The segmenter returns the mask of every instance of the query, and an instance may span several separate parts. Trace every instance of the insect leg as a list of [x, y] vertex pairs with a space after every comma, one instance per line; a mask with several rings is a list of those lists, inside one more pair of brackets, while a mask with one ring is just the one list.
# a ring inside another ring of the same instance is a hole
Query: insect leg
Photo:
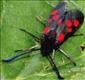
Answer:
[[72, 62], [75, 67], [76, 65], [76, 63], [65, 53], [62, 49], [58, 48], [58, 51], [61, 53], [68, 59]]
[[36, 16], [36, 18], [39, 22], [45, 26], [46, 26], [46, 22], [48, 21], [41, 16]]
[[20, 53], [22, 54], [16, 54], [18, 55], [11, 57], [13, 58], [5, 59], [4, 59], [1, 61], [6, 62], [10, 62], [15, 59], [23, 55], [27, 54], [31, 52], [40, 50], [40, 48], [30, 48], [32, 49], [28, 49], [27, 51]]
[[23, 50], [23, 52], [26, 51], [30, 50], [31, 49], [41, 47], [39, 45], [35, 45], [30, 48], [27, 48], [16, 50], [13, 52], [22, 52]]
[[54, 61], [55, 59], [55, 50], [53, 48], [53, 50], [52, 57]]
[[81, 33], [78, 33], [80, 34], [73, 34], [72, 37], [79, 36], [83, 36], [85, 34]]
[[40, 38], [39, 38], [31, 33], [27, 31], [26, 30], [21, 28], [20, 30], [26, 33], [32, 37], [38, 42], [40, 41]]
[[56, 73], [58, 77], [59, 80], [64, 79], [60, 74], [59, 70], [56, 65], [55, 62], [50, 55], [47, 57], [50, 63], [53, 68], [53, 69]]

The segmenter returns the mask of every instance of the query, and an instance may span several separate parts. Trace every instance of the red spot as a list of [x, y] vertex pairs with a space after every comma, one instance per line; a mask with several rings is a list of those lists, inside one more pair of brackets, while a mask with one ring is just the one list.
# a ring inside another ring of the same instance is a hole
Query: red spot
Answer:
[[54, 21], [58, 18], [60, 17], [58, 15], [54, 15], [52, 18]]
[[55, 15], [59, 12], [57, 10], [53, 10], [51, 13], [51, 15]]
[[77, 27], [79, 26], [79, 22], [76, 18], [73, 22], [73, 24], [76, 28]]
[[45, 27], [43, 31], [45, 35], [46, 34], [50, 31], [50, 30], [49, 26], [48, 28], [47, 26], [46, 29]]
[[68, 28], [68, 32], [71, 33], [72, 32], [72, 28]]
[[63, 42], [64, 40], [65, 35], [62, 33], [58, 36], [58, 42], [59, 44]]
[[53, 20], [49, 18], [48, 20], [48, 24], [49, 23]]
[[72, 25], [72, 24], [71, 20], [66, 20], [66, 25], [67, 27], [71, 27]]
[[56, 24], [61, 25], [62, 23], [62, 19], [59, 19], [58, 23]]

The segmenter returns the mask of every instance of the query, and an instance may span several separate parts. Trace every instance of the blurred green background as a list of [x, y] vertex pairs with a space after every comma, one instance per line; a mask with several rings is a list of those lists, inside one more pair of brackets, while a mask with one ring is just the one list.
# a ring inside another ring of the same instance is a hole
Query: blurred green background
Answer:
[[[38, 36], [40, 36], [42, 32], [43, 26], [43, 25], [36, 20], [35, 16], [41, 15], [42, 16], [47, 19], [52, 9], [52, 7], [47, 4], [45, 0], [41, 1], [39, 0], [32, 1], [34, 0], [25, 1], [13, 0], [15, 1], [9, 0], [2, 0], [4, 1], [0, 1], [0, 3], [3, 3], [3, 6], [0, 10], [2, 15], [0, 17], [0, 21], [1, 25], [0, 27], [0, 31], [1, 39], [0, 37], [1, 43], [1, 49], [0, 53], [1, 55], [1, 59], [4, 59], [9, 58], [17, 54], [12, 51], [19, 49], [30, 47], [36, 44], [36, 43], [31, 37], [24, 33], [19, 30], [19, 28], [23, 28]], [[16, 60], [10, 63], [2, 63], [0, 60], [1, 72], [1, 80], [57, 80], [57, 78], [50, 65], [47, 59], [42, 57], [39, 51], [36, 52], [32, 53], [30, 53], [28, 57], [28, 55], [24, 56], [25, 58], [18, 60]], [[58, 65], [61, 75], [64, 76], [65, 80], [85, 80], [85, 49], [83, 52], [80, 48], [80, 45], [85, 44], [85, 36], [78, 36], [70, 38], [61, 46], [63, 49], [65, 51], [74, 59], [77, 64], [77, 66], [75, 67], [70, 63], [69, 62], [65, 57], [60, 54], [57, 54], [60, 52], [56, 52], [56, 64]], [[83, 12], [85, 15], [85, 1], [81, 0], [77, 0], [79, 1], [74, 1], [80, 8]], [[85, 33], [85, 22], [82, 26], [77, 33]], [[74, 5], [69, 2], [68, 5], [68, 9], [70, 9], [77, 8]], [[60, 0], [50, 1], [50, 0], [48, 1], [52, 4], [58, 4], [56, 3]]]

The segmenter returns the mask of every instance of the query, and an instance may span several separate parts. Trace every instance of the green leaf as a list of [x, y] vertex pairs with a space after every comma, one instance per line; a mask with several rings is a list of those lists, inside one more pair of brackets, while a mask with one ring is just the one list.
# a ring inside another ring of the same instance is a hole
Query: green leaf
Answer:
[[[20, 1], [14, 0], [16, 1], [7, 0], [3, 0], [3, 8], [0, 8], [3, 10], [0, 10], [2, 15], [1, 16], [1, 28], [0, 26], [1, 32], [1, 59], [4, 59], [9, 58], [17, 54], [11, 51], [13, 51], [19, 49], [30, 47], [37, 43], [29, 36], [25, 34], [18, 29], [23, 28], [38, 36], [40, 36], [42, 32], [43, 26], [43, 25], [36, 20], [35, 16], [39, 16], [41, 15], [47, 19], [49, 15], [51, 10], [52, 10], [52, 7], [47, 4], [46, 1], [35, 1], [31, 0], [27, 1]], [[1, 80], [50, 80], [57, 80], [57, 78], [54, 72], [53, 72], [51, 67], [47, 59], [42, 57], [39, 51], [35, 52], [29, 54], [34, 54], [29, 56], [28, 56], [19, 60], [14, 61], [10, 63], [2, 63], [1, 61]], [[66, 58], [59, 54], [58, 53], [60, 52], [56, 52], [56, 64], [58, 65], [61, 75], [64, 76], [65, 80], [84, 80], [85, 78], [85, 51], [83, 51], [80, 49], [80, 45], [85, 44], [85, 36], [80, 36], [76, 37], [72, 37], [70, 38], [61, 46], [63, 49], [65, 51], [74, 59], [77, 64], [77, 66], [76, 67], [69, 63], [69, 62]], [[84, 1], [75, 1], [82, 11], [85, 12], [85, 5]], [[80, 32], [85, 33], [85, 23], [84, 23], [77, 33]], [[68, 8], [69, 9], [76, 8], [73, 4], [69, 3]], [[56, 4], [57, 2], [56, 0], [54, 1], [48, 1], [52, 4]]]

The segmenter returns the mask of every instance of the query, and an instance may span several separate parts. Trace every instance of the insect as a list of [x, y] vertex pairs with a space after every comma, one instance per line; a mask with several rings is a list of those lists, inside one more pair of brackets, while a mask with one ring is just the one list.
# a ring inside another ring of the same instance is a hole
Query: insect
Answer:
[[59, 70], [55, 63], [54, 54], [55, 56], [55, 51], [59, 51], [62, 54], [69, 60], [74, 64], [72, 65], [76, 65], [76, 63], [63, 51], [60, 47], [64, 42], [65, 41], [70, 37], [73, 36], [78, 36], [78, 34], [74, 35], [74, 34], [80, 27], [84, 21], [84, 15], [81, 11], [77, 9], [69, 10], [66, 9], [66, 2], [61, 2], [55, 6], [51, 12], [51, 13], [48, 19], [46, 24], [40, 20], [40, 18], [37, 19], [44, 25], [44, 27], [43, 32], [41, 37], [40, 38], [29, 32], [23, 29], [19, 29], [22, 31], [28, 34], [35, 39], [35, 41], [39, 43], [40, 45], [41, 46], [36, 45], [30, 48], [22, 49], [14, 51], [17, 52], [22, 52], [22, 53], [17, 55], [13, 57], [8, 59], [4, 59], [3, 62], [9, 62], [23, 55], [27, 54], [31, 52], [40, 50], [43, 57], [46, 57], [49, 61], [52, 66], [53, 70], [54, 70], [58, 77], [58, 79], [64, 79], [60, 74]]

